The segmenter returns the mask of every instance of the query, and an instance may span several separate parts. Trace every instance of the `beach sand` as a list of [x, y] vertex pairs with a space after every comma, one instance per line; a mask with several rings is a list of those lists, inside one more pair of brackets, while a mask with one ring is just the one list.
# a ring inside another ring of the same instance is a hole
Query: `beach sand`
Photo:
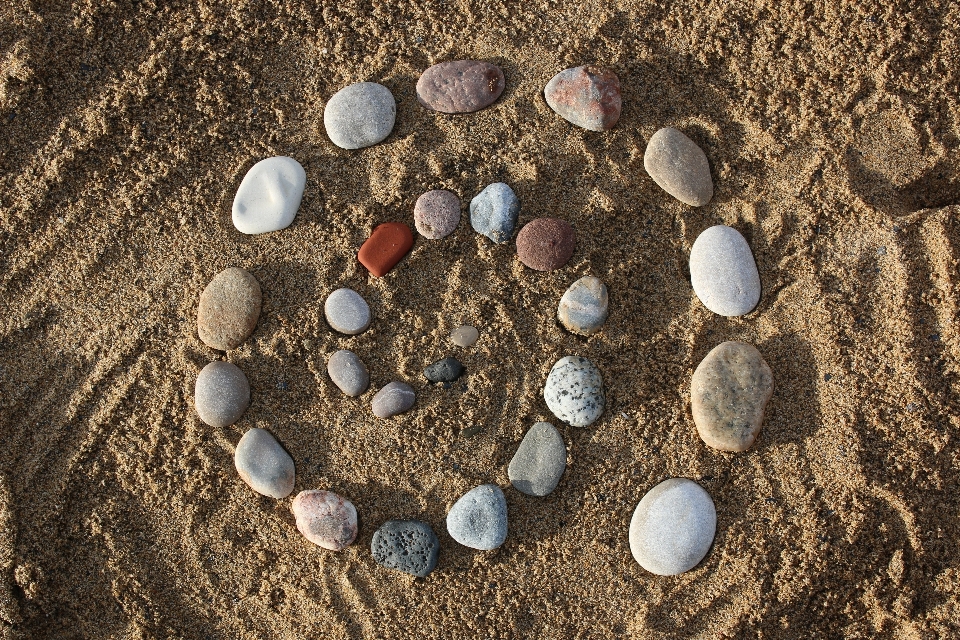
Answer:
[[[958, 291], [960, 176], [960, 9], [955, 2], [557, 2], [274, 3], [11, 2], [0, 8], [0, 625], [4, 638], [943, 638], [960, 636], [960, 440]], [[771, 366], [776, 385], [758, 442], [744, 454], [721, 453], [702, 444], [691, 418], [689, 381], [701, 358], [724, 339], [752, 342]], [[651, 575], [631, 558], [626, 528], [643, 493], [670, 476], [694, 479], [714, 497], [719, 521], [713, 548], [698, 568], [674, 578]], [[296, 490], [335, 490], [358, 506], [361, 530], [354, 545], [337, 554], [315, 547], [296, 532], [290, 502], [256, 495], [234, 471], [233, 447], [249, 427], [268, 428], [296, 460]], [[470, 228], [466, 205], [494, 180], [510, 183], [521, 200], [520, 225], [542, 215], [567, 219], [577, 231], [577, 250], [566, 268], [545, 274], [522, 266], [512, 243], [496, 246]], [[756, 310], [741, 318], [720, 318], [693, 295], [686, 261], [697, 234], [715, 224], [730, 224], [746, 235], [757, 261], [764, 293]], [[293, 226], [264, 236], [242, 236], [231, 223], [231, 199], [253, 163], [274, 154], [295, 157], [307, 171], [307, 188]], [[459, 194], [465, 214], [453, 236], [433, 242], [417, 236], [412, 252], [386, 278], [372, 278], [356, 260], [356, 251], [377, 223], [412, 220], [416, 197], [437, 187]], [[263, 287], [264, 307], [252, 338], [224, 356], [200, 343], [195, 326], [199, 294], [214, 275], [230, 265], [248, 269]], [[541, 90], [555, 72], [586, 63], [609, 66], [620, 78], [624, 109], [616, 129], [599, 134], [574, 127], [548, 109]], [[498, 103], [474, 115], [447, 116], [417, 104], [414, 82], [430, 64], [465, 57], [501, 65], [508, 83]], [[382, 82], [397, 98], [397, 126], [383, 143], [357, 152], [336, 148], [323, 132], [323, 107], [336, 90], [358, 81]], [[664, 193], [642, 169], [646, 140], [663, 125], [681, 129], [707, 152], [717, 193], [707, 206], [691, 209]], [[602, 371], [608, 399], [603, 418], [588, 428], [567, 427], [551, 416], [541, 394], [551, 364], [571, 353], [591, 358]], [[506, 467], [526, 430], [540, 419], [555, 423], [569, 447], [568, 469], [552, 495], [532, 499], [509, 486]], [[504, 487], [509, 508], [509, 539], [493, 552], [460, 547], [445, 531], [445, 512], [462, 493], [487, 481]], [[379, 567], [369, 553], [373, 531], [391, 518], [418, 518], [432, 525], [442, 543], [437, 571], [422, 580]], [[252, 405], [238, 424], [223, 429], [201, 424], [193, 407], [193, 383], [204, 364], [223, 357], [241, 367], [251, 381]], [[565, 332], [555, 319], [558, 299], [574, 280], [591, 273], [609, 287], [610, 316], [602, 332], [588, 339]], [[371, 329], [356, 338], [332, 333], [322, 316], [325, 295], [345, 285], [366, 297], [375, 316]], [[326, 358], [341, 347], [356, 350], [371, 371], [371, 389], [358, 399], [343, 397], [326, 375]], [[408, 381], [419, 393], [415, 410], [391, 420], [374, 419], [369, 406], [376, 389], [392, 380]], [[468, 374], [448, 390], [425, 383], [423, 367], [450, 354], [462, 359]], [[454, 347], [448, 333], [463, 322], [481, 329], [474, 348]]]

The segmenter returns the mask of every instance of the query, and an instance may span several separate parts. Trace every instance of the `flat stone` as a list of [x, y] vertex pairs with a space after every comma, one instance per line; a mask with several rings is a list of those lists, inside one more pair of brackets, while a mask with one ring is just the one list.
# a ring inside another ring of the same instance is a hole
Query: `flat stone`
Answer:
[[386, 275], [410, 250], [413, 244], [413, 236], [409, 227], [403, 223], [395, 222], [387, 222], [376, 227], [369, 238], [362, 245], [358, 253], [358, 259], [374, 276], [379, 277]]
[[721, 224], [704, 230], [695, 241], [691, 251], [689, 264], [692, 285], [695, 293], [706, 308], [720, 315], [731, 317], [747, 314], [755, 308], [761, 296], [761, 285], [758, 270], [751, 250], [745, 238], [735, 229]]
[[574, 333], [582, 335], [592, 335], [600, 330], [608, 317], [608, 293], [605, 285], [600, 279], [592, 276], [584, 276], [573, 283], [562, 296], [558, 308], [558, 318], [565, 328]]
[[421, 105], [433, 110], [449, 114], [475, 112], [494, 103], [504, 90], [505, 80], [502, 70], [497, 66], [486, 62], [469, 60], [441, 62], [430, 67], [420, 76], [416, 86], [417, 97]]
[[250, 404], [250, 386], [247, 378], [241, 369], [232, 363], [221, 361], [214, 361], [205, 366], [198, 375], [195, 386], [195, 408], [201, 420], [208, 425], [216, 427], [225, 427], [235, 423], [243, 414]]
[[500, 182], [489, 185], [473, 198], [470, 204], [471, 224], [476, 232], [486, 236], [494, 242], [500, 244], [508, 242], [511, 237], [517, 221], [520, 207], [520, 202], [513, 190], [504, 183]]
[[232, 217], [235, 227], [244, 234], [261, 234], [286, 228], [291, 224], [300, 205], [305, 186], [306, 176], [304, 169], [295, 159], [283, 156], [276, 156], [259, 161], [247, 172], [238, 189], [233, 202]]
[[377, 563], [389, 569], [393, 569], [419, 577], [424, 577], [433, 571], [436, 566], [439, 552], [439, 541], [430, 526], [417, 520], [390, 520], [385, 523], [374, 533], [371, 545], [372, 556]]
[[328, 374], [333, 382], [345, 395], [353, 397], [361, 395], [369, 387], [369, 374], [363, 362], [354, 352], [347, 350], [341, 350], [332, 354], [328, 360], [327, 365]]
[[551, 271], [563, 267], [573, 255], [576, 245], [576, 235], [570, 224], [564, 220], [553, 218], [537, 218], [526, 224], [518, 234], [516, 243], [518, 258], [529, 268], [541, 271]]
[[235, 465], [241, 478], [258, 493], [278, 499], [286, 498], [293, 491], [295, 479], [295, 467], [291, 457], [268, 431], [258, 428], [252, 428], [242, 437], [237, 446], [235, 454]]
[[560, 434], [554, 426], [546, 422], [537, 422], [526, 434], [508, 466], [508, 476], [512, 485], [524, 494], [535, 496], [545, 496], [552, 492], [557, 485], [566, 467], [566, 446]]
[[722, 343], [711, 350], [698, 366], [692, 378], [691, 387], [691, 403], [693, 418], [700, 436], [707, 445], [720, 450], [738, 452], [747, 450], [754, 442], [761, 429], [765, 407], [773, 392], [774, 384], [771, 370], [755, 347], [741, 342], [728, 341]]
[[221, 350], [234, 349], [250, 336], [256, 326], [261, 308], [262, 298], [260, 286], [254, 276], [242, 269], [235, 267], [231, 267], [221, 272], [214, 277], [201, 294], [198, 307], [198, 333], [201, 340], [210, 347]]
[[668, 127], [659, 130], [652, 136], [647, 145], [644, 156], [644, 166], [647, 172], [659, 186], [672, 196], [684, 203], [693, 206], [703, 206], [711, 200], [713, 193], [713, 185], [708, 160], [702, 149], [688, 137], [676, 129]]
[[544, 398], [549, 408], [557, 418], [573, 426], [583, 427], [591, 424], [598, 419], [603, 412], [605, 401], [600, 371], [589, 359], [578, 356], [568, 356], [559, 360], [551, 369], [544, 388]]
[[307, 490], [299, 493], [294, 500], [291, 508], [296, 520], [296, 527], [306, 539], [319, 546], [332, 551], [339, 551], [350, 545], [355, 539], [358, 531], [357, 512], [353, 504], [348, 500], [330, 491], [318, 490]]
[[632, 554], [638, 563], [649, 572], [659, 575], [678, 575], [695, 567], [706, 555], [713, 541], [716, 530], [716, 510], [710, 495], [695, 482], [684, 478], [671, 478], [660, 483], [644, 495], [633, 514], [629, 529], [629, 542]]
[[388, 418], [407, 411], [412, 407], [416, 399], [416, 395], [412, 387], [402, 382], [391, 382], [380, 389], [374, 397], [371, 406], [374, 415], [380, 418]]
[[332, 96], [324, 109], [324, 123], [327, 134], [334, 144], [345, 149], [358, 149], [376, 144], [388, 137], [394, 127], [396, 115], [396, 102], [390, 90], [382, 85], [370, 82], [362, 82], [347, 86]]
[[459, 197], [455, 194], [447, 190], [431, 190], [421, 195], [416, 202], [414, 210], [414, 218], [417, 231], [423, 236], [429, 239], [441, 239], [451, 234], [458, 226], [461, 216], [461, 205]]
[[349, 335], [356, 335], [365, 331], [371, 325], [371, 313], [368, 304], [357, 292], [348, 288], [341, 288], [334, 291], [327, 297], [324, 307], [325, 316], [328, 323], [335, 331]]
[[463, 347], [469, 347], [476, 343], [479, 337], [479, 332], [474, 326], [464, 325], [454, 329], [451, 334], [451, 339], [456, 346]]
[[552, 78], [545, 87], [544, 96], [547, 103], [555, 112], [568, 121], [580, 127], [593, 131], [603, 131], [612, 128], [617, 122], [621, 113], [622, 103], [619, 81], [616, 75], [609, 69], [591, 66], [582, 66], [562, 71]]
[[430, 365], [425, 369], [424, 374], [429, 381], [434, 383], [445, 382], [452, 382], [461, 376], [464, 371], [464, 366], [455, 357], [447, 357]]
[[458, 500], [449, 511], [446, 519], [448, 532], [453, 539], [463, 545], [480, 550], [492, 550], [502, 545], [507, 535], [507, 504], [502, 490], [496, 485], [484, 484], [469, 491]]

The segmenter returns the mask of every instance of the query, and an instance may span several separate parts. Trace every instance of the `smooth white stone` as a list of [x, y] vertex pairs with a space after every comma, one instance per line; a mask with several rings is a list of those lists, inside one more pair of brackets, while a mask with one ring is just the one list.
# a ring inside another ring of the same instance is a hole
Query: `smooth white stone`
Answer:
[[452, 538], [461, 544], [479, 550], [492, 550], [502, 545], [506, 538], [508, 529], [506, 500], [502, 490], [496, 485], [486, 484], [477, 487], [464, 494], [452, 507], [447, 516], [447, 529]]
[[745, 238], [735, 229], [721, 224], [704, 230], [695, 241], [690, 254], [690, 266], [691, 282], [695, 293], [705, 307], [717, 314], [729, 317], [741, 316], [753, 310], [759, 301], [761, 294], [761, 285], [758, 270], [751, 250]]
[[284, 229], [292, 223], [301, 202], [307, 176], [302, 166], [294, 159], [282, 155], [265, 159], [254, 165], [247, 173], [240, 184], [233, 202], [232, 215], [234, 225], [241, 232], [247, 234], [258, 234]]
[[349, 335], [356, 335], [361, 333], [369, 327], [371, 322], [371, 315], [369, 306], [363, 298], [356, 292], [348, 288], [341, 288], [331, 293], [326, 300], [324, 310], [328, 324], [336, 331]]
[[396, 114], [396, 101], [388, 88], [377, 83], [362, 82], [350, 85], [342, 89], [332, 96], [324, 109], [324, 123], [326, 131], [332, 142], [339, 147], [346, 149], [358, 149], [376, 144], [388, 137], [394, 127]]

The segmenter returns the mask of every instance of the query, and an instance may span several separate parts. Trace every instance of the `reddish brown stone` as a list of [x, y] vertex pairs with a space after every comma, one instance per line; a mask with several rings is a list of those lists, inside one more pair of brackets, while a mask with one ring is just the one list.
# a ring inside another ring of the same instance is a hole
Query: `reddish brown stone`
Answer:
[[413, 242], [413, 236], [409, 227], [402, 223], [390, 222], [379, 225], [361, 247], [358, 253], [358, 260], [375, 276], [382, 277], [392, 269], [411, 249]]
[[425, 71], [418, 80], [416, 87], [417, 96], [420, 103], [427, 108], [445, 113], [462, 113], [475, 112], [488, 106], [497, 100], [505, 86], [504, 74], [500, 68], [490, 63], [470, 60], [443, 62], [432, 66]]
[[517, 237], [517, 252], [520, 259], [526, 266], [539, 271], [551, 271], [563, 267], [572, 256], [576, 245], [576, 236], [574, 230], [566, 221], [553, 218], [539, 218], [530, 222], [522, 228]]
[[592, 131], [602, 131], [612, 128], [618, 120], [621, 112], [622, 104], [619, 81], [616, 75], [609, 69], [590, 66], [582, 66], [562, 71], [549, 81], [544, 91], [545, 100], [553, 110], [567, 120], [576, 125]]

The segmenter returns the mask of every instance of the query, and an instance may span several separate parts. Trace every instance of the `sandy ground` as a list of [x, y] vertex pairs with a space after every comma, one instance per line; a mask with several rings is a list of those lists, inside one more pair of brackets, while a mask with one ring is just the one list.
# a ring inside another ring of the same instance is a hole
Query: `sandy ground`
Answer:
[[[960, 354], [958, 317], [960, 8], [956, 2], [520, 2], [357, 3], [9, 1], [0, 6], [0, 622], [4, 638], [944, 638], [960, 636], [960, 409], [956, 387]], [[572, 222], [579, 246], [566, 268], [546, 275], [522, 267], [512, 245], [494, 246], [463, 222], [443, 241], [416, 240], [412, 253], [384, 279], [371, 278], [354, 254], [374, 225], [393, 219], [413, 225], [413, 203], [424, 190], [448, 187], [467, 201], [487, 183], [511, 183], [522, 201], [520, 223], [548, 214]], [[728, 338], [755, 343], [771, 367], [777, 384], [759, 442], [744, 454], [716, 453], [699, 440], [690, 414], [689, 377], [708, 350]], [[607, 411], [591, 428], [560, 427], [569, 448], [569, 468], [552, 496], [536, 500], [509, 488], [505, 469], [526, 428], [549, 415], [540, 391], [552, 363], [569, 353], [588, 356], [601, 367], [608, 394]], [[711, 493], [719, 512], [716, 542], [701, 566], [679, 577], [653, 577], [631, 559], [626, 531], [632, 511], [645, 491], [671, 475], [695, 479]], [[360, 512], [360, 535], [347, 552], [327, 553], [297, 534], [289, 504], [252, 493], [233, 470], [233, 449], [244, 430], [268, 427], [297, 462], [297, 490], [328, 487], [353, 500]], [[698, 232], [719, 222], [737, 226], [753, 246], [764, 289], [758, 309], [738, 320], [715, 316], [695, 300], [686, 261]], [[232, 196], [249, 166], [270, 155], [292, 155], [307, 169], [307, 189], [294, 225], [280, 233], [244, 237], [230, 223]], [[225, 355], [203, 346], [196, 334], [197, 297], [214, 274], [230, 265], [249, 269], [261, 282], [265, 303], [259, 326], [245, 346]], [[556, 72], [585, 62], [610, 66], [622, 82], [624, 110], [616, 130], [597, 134], [572, 127], [548, 109], [540, 91]], [[508, 85], [496, 105], [472, 116], [446, 117], [418, 106], [413, 84], [429, 64], [461, 57], [501, 65]], [[337, 149], [322, 130], [324, 101], [357, 80], [382, 82], [397, 96], [397, 126], [384, 144], [354, 152]], [[667, 197], [642, 170], [646, 139], [670, 124], [700, 143], [710, 159], [717, 195], [696, 210]], [[453, 542], [444, 527], [445, 512], [461, 493], [486, 481], [506, 487], [511, 533], [500, 550], [476, 553]], [[442, 541], [438, 570], [422, 581], [377, 566], [368, 551], [373, 532], [386, 519], [409, 517], [430, 522]], [[192, 408], [194, 377], [207, 362], [223, 357], [240, 365], [252, 382], [253, 403], [240, 423], [222, 430], [203, 425]], [[608, 284], [612, 314], [603, 332], [587, 340], [561, 330], [554, 312], [565, 287], [585, 273]], [[324, 296], [340, 286], [352, 286], [369, 300], [376, 319], [358, 338], [333, 334], [322, 317]], [[343, 397], [325, 375], [326, 357], [340, 347], [356, 350], [371, 368], [372, 390], [356, 400]], [[411, 382], [420, 394], [415, 412], [377, 421], [368, 408], [375, 389], [394, 378]], [[425, 384], [422, 367], [449, 354], [463, 359], [468, 377], [448, 391]], [[460, 322], [481, 328], [474, 348], [456, 349], [447, 336]]]

